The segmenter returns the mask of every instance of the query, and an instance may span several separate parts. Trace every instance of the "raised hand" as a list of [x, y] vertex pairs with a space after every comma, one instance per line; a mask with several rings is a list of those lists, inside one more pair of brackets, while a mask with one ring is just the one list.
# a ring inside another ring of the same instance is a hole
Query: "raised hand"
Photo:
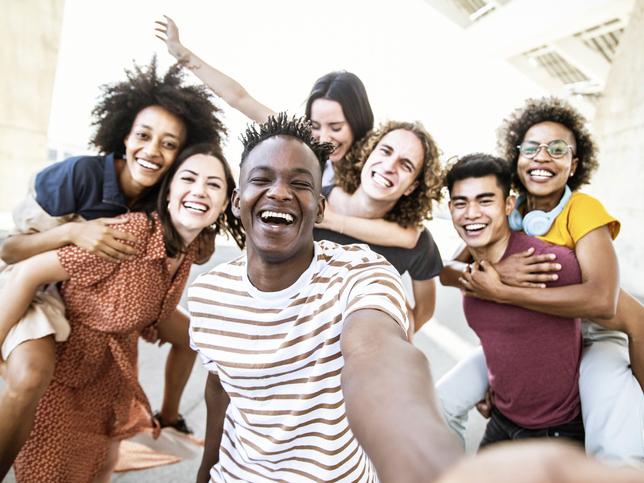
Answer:
[[87, 251], [95, 254], [109, 261], [116, 262], [127, 260], [134, 257], [140, 252], [125, 242], [133, 243], [137, 240], [135, 236], [131, 234], [119, 231], [111, 226], [125, 223], [129, 220], [125, 218], [100, 218], [95, 220], [70, 223], [70, 236], [72, 243]]
[[167, 46], [168, 52], [180, 62], [188, 61], [189, 55], [188, 51], [181, 43], [180, 41], [178, 28], [175, 22], [168, 16], [164, 15], [165, 21], [159, 20], [155, 21], [155, 29], [156, 33], [155, 36], [164, 42]]
[[553, 262], [556, 258], [556, 254], [547, 254], [533, 255], [535, 249], [531, 247], [525, 251], [511, 255], [494, 265], [495, 270], [498, 272], [501, 279], [504, 284], [520, 287], [541, 288], [546, 288], [546, 282], [558, 280], [558, 276], [555, 272], [559, 271], [561, 267], [560, 263]]

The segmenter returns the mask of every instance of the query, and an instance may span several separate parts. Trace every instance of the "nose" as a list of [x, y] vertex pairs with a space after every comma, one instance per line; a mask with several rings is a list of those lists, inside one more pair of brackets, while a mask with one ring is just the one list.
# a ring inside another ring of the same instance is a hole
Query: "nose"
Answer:
[[206, 181], [200, 182], [202, 181], [198, 181], [194, 183], [193, 183], [190, 190], [191, 194], [192, 195], [198, 197], [205, 197], [206, 189]]
[[467, 207], [466, 207], [464, 215], [465, 215], [466, 219], [476, 219], [479, 215], [478, 203], [468, 203]]
[[533, 158], [533, 160], [540, 161], [548, 161], [552, 159], [547, 151], [547, 147], [545, 144], [541, 144], [537, 149], [537, 150]]
[[381, 164], [386, 171], [386, 172], [390, 172], [390, 173], [395, 171], [395, 168], [399, 160], [397, 156], [388, 156], [383, 159]]
[[159, 155], [160, 151], [160, 140], [154, 138], [152, 139], [151, 139], [145, 144], [144, 151], [148, 156], [155, 156]]
[[270, 187], [267, 191], [267, 197], [274, 200], [281, 201], [287, 201], [293, 198], [292, 193], [290, 188], [287, 182], [276, 180]]

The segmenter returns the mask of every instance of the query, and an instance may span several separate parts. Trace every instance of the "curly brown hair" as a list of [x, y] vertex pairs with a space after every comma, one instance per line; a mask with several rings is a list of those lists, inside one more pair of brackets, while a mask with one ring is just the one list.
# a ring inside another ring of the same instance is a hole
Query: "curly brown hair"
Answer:
[[568, 185], [573, 191], [590, 182], [591, 176], [598, 166], [597, 153], [597, 148], [593, 139], [586, 127], [587, 121], [577, 110], [564, 100], [554, 97], [536, 99], [528, 99], [525, 105], [517, 109], [507, 118], [503, 122], [497, 131], [498, 148], [501, 155], [510, 162], [513, 174], [513, 186], [523, 194], [526, 190], [517, 175], [517, 167], [519, 155], [519, 150], [517, 146], [523, 142], [526, 132], [534, 125], [544, 122], [555, 122], [561, 124], [571, 131], [574, 137], [576, 146], [574, 155], [578, 160], [577, 167], [573, 176], [569, 178]]
[[172, 66], [162, 78], [158, 75], [155, 55], [149, 65], [143, 68], [135, 64], [132, 70], [125, 70], [126, 80], [101, 86], [102, 94], [97, 104], [92, 111], [93, 121], [92, 125], [96, 130], [90, 142], [102, 153], [114, 153], [118, 156], [123, 156], [125, 152], [124, 139], [129, 133], [137, 114], [148, 106], [159, 105], [179, 118], [185, 123], [187, 136], [184, 145], [188, 146], [202, 142], [220, 144], [226, 134], [226, 128], [217, 115], [222, 111], [213, 104], [211, 95], [205, 86], [183, 85], [184, 71], [179, 63]]
[[392, 221], [403, 227], [422, 226], [423, 221], [431, 219], [432, 215], [432, 201], [440, 201], [442, 181], [438, 147], [431, 136], [420, 122], [409, 122], [389, 121], [370, 132], [348, 152], [344, 159], [334, 165], [336, 184], [347, 193], [354, 193], [360, 185], [360, 175], [366, 160], [384, 136], [392, 131], [400, 129], [409, 131], [415, 134], [423, 146], [424, 157], [421, 169], [416, 179], [419, 183], [410, 195], [401, 197], [392, 209], [384, 216], [385, 220]]

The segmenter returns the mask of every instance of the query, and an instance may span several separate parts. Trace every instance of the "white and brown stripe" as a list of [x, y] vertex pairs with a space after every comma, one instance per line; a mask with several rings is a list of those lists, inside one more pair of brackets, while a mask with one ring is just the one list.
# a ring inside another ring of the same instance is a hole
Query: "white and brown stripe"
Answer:
[[406, 332], [408, 323], [403, 289], [397, 272], [382, 257], [359, 245], [342, 246], [324, 240], [316, 244], [314, 258], [310, 266], [294, 285], [280, 292], [264, 293], [254, 288], [247, 279], [245, 257], [220, 266], [200, 277], [189, 289], [189, 304], [191, 315], [191, 343], [199, 353], [206, 368], [217, 373], [231, 400], [225, 419], [219, 462], [211, 471], [212, 481], [314, 481], [377, 482], [373, 467], [348, 426], [340, 378], [343, 362], [340, 346], [340, 337], [345, 319], [350, 313], [364, 308], [377, 309], [388, 313]]

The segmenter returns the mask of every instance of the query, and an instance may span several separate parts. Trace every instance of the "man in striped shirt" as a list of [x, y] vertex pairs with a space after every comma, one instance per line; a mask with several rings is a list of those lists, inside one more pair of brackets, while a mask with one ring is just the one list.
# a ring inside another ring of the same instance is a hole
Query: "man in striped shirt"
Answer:
[[331, 147], [312, 140], [308, 122], [280, 115], [259, 127], [248, 129], [244, 138], [239, 190], [232, 197], [233, 208], [247, 232], [247, 254], [202, 276], [190, 287], [191, 341], [209, 372], [206, 391], [208, 413], [205, 450], [197, 481], [365, 481], [430, 481], [459, 456], [460, 449], [437, 412], [427, 359], [405, 339], [408, 322], [404, 294], [398, 274], [389, 263], [363, 245], [342, 246], [328, 241], [313, 242], [313, 226], [324, 214], [324, 198], [320, 195], [321, 173]]

